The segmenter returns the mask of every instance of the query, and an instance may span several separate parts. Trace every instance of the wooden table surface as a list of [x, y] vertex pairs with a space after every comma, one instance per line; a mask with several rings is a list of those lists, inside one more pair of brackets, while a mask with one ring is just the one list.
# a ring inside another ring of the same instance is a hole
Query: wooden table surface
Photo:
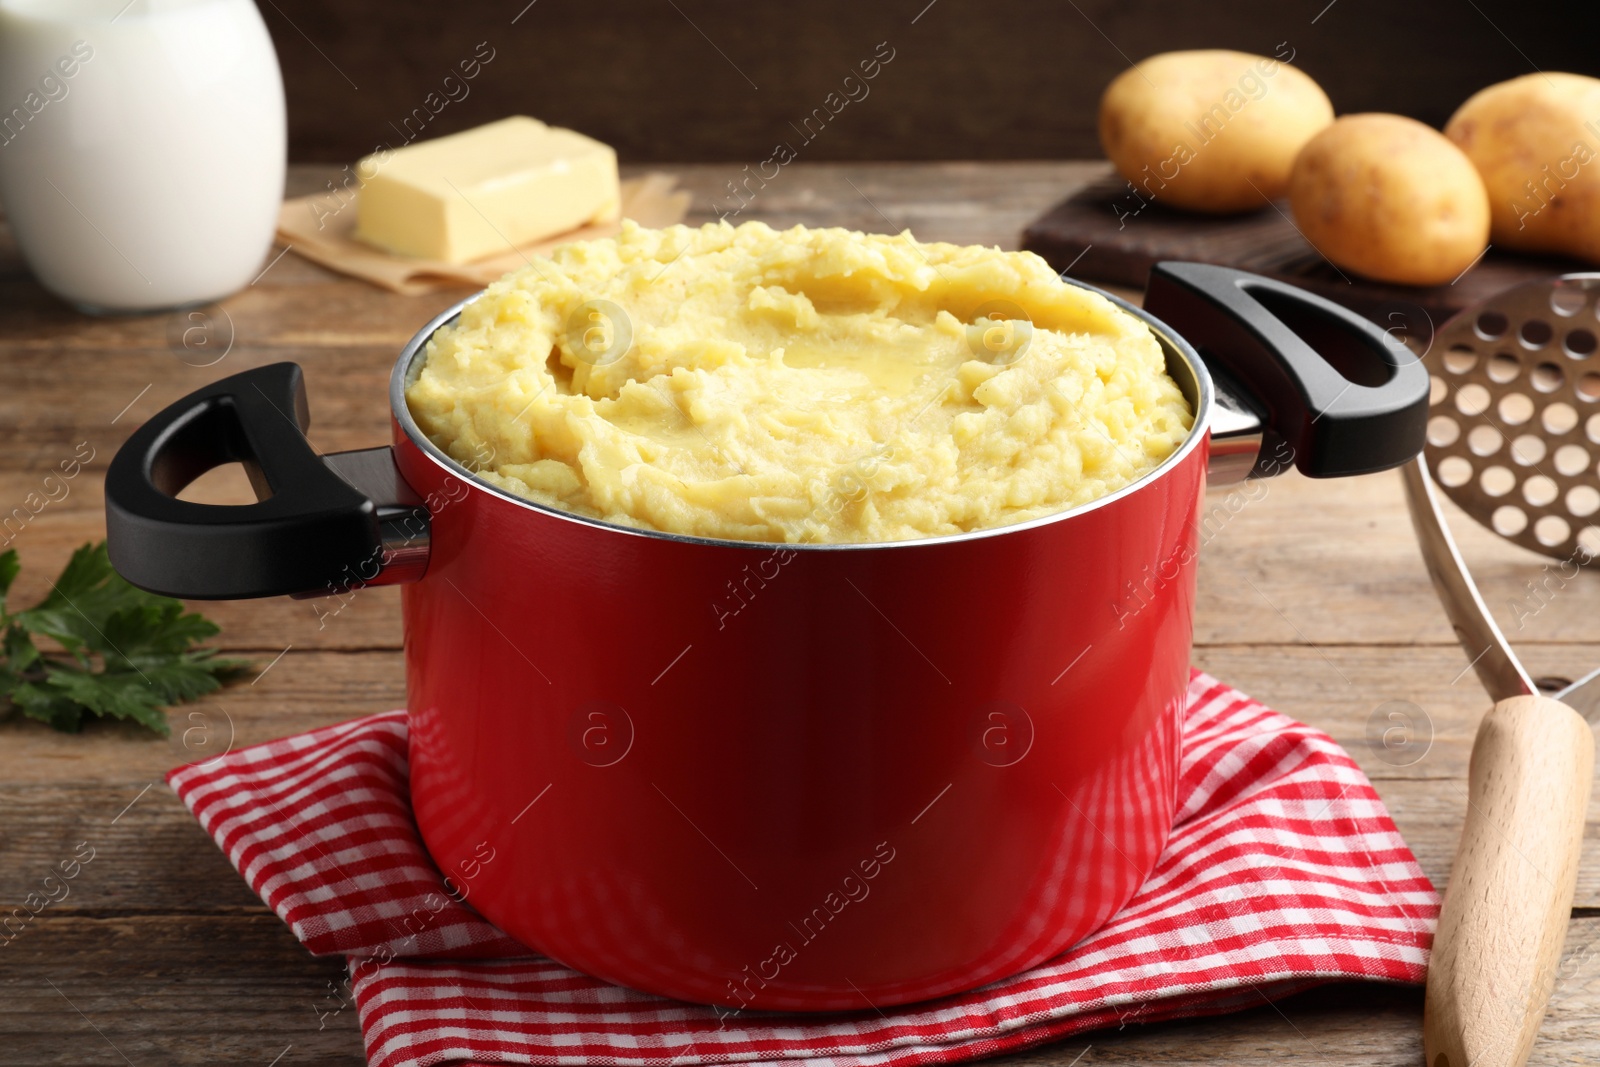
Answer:
[[[362, 590], [339, 615], [321, 619], [309, 603], [287, 599], [206, 605], [223, 627], [220, 644], [270, 669], [207, 700], [173, 711], [170, 740], [107, 724], [67, 737], [30, 721], [0, 721], [0, 914], [9, 914], [85, 841], [94, 854], [60, 899], [0, 941], [0, 1064], [360, 1064], [363, 1050], [339, 961], [311, 959], [261, 903], [160, 780], [172, 765], [404, 703], [397, 592]], [[1434, 884], [1443, 886], [1461, 819], [1468, 752], [1475, 723], [1487, 704], [1434, 599], [1405, 516], [1396, 474], [1325, 483], [1290, 476], [1211, 496], [1227, 513], [1202, 552], [1194, 663], [1285, 712], [1328, 730], [1364, 766]], [[385, 381], [396, 352], [417, 328], [462, 291], [400, 298], [286, 255], [224, 304], [208, 347], [182, 344], [183, 315], [89, 319], [44, 293], [28, 275], [7, 230], [0, 230], [0, 518], [11, 513], [75, 449], [94, 456], [63, 497], [1, 535], [20, 550], [25, 568], [12, 597], [31, 604], [76, 545], [103, 536], [101, 477], [117, 446], [143, 418], [205, 382], [261, 363], [293, 358], [306, 368], [318, 450], [354, 449], [387, 440]], [[1025, 222], [1103, 170], [1099, 164], [794, 165], [762, 191], [745, 214], [777, 224], [830, 224], [1013, 247]], [[1009, 1059], [1044, 1064], [1127, 1062], [1276, 1064], [1290, 1056], [1328, 1064], [1417, 1064], [1422, 995], [1414, 989], [1348, 985], [1322, 988], [1230, 1017], [1096, 1032]], [[1455, 530], [1494, 610], [1535, 674], [1571, 677], [1600, 661], [1600, 577], [1586, 573], [1566, 582], [1533, 557], [1456, 516]], [[1593, 808], [1564, 962], [1533, 1063], [1600, 1062], [1600, 847]], [[1368, 739], [1396, 700], [1421, 708], [1419, 735], [1396, 755]], [[703, 220], [736, 167], [675, 167]], [[294, 168], [291, 193], [313, 192], [333, 168]]]

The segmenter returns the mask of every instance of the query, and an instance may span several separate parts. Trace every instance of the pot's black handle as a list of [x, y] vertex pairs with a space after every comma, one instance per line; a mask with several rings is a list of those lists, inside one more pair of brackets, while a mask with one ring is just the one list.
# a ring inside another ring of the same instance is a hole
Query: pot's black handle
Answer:
[[1430, 380], [1419, 359], [1372, 322], [1332, 302], [1285, 283], [1235, 269], [1199, 263], [1162, 262], [1152, 269], [1143, 307], [1191, 343], [1211, 367], [1220, 367], [1264, 412], [1265, 434], [1254, 474], [1280, 471], [1292, 453], [1293, 465], [1312, 478], [1370, 473], [1399, 466], [1421, 452], [1425, 438]]
[[[115, 569], [133, 585], [172, 597], [226, 599], [338, 590], [369, 583], [381, 571], [385, 556], [385, 510], [405, 509], [425, 535], [427, 514], [415, 497], [387, 502], [334, 471], [336, 459], [363, 456], [362, 452], [320, 457], [305, 438], [309, 411], [301, 368], [286, 361], [235, 374], [200, 389], [169, 406], [136, 430], [112, 460], [105, 481], [108, 555]], [[242, 463], [259, 499], [246, 505], [212, 505], [177, 499], [177, 493], [206, 471], [230, 462]], [[362, 470], [374, 465], [345, 463], [342, 468]]]

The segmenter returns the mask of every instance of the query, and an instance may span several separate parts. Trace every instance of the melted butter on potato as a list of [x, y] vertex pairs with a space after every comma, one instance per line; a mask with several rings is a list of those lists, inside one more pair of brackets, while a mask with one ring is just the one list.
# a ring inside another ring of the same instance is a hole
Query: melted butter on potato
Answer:
[[777, 542], [870, 542], [943, 535], [1014, 523], [1084, 504], [1133, 482], [1165, 460], [1187, 438], [1193, 416], [1147, 327], [1102, 297], [1065, 283], [1037, 256], [829, 229], [774, 230], [755, 222], [650, 230], [628, 223], [617, 238], [573, 244], [497, 282], [429, 342], [425, 365], [406, 395], [419, 426], [448, 454], [514, 494], [559, 509], [636, 527], [734, 540]]

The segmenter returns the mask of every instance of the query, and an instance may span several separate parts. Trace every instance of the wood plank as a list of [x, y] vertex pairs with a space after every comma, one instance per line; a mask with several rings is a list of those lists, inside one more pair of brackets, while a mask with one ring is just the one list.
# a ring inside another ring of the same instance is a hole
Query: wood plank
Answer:
[[[1450, 643], [1454, 640], [1430, 584], [1406, 513], [1399, 474], [1389, 473], [1319, 482], [1295, 474], [1208, 493], [1203, 517], [1197, 637], [1200, 644], [1261, 641], [1310, 642], [1318, 645], [1371, 642], [1385, 644]], [[1552, 641], [1594, 643], [1600, 639], [1600, 575], [1589, 569], [1563, 582], [1553, 562], [1503, 540], [1446, 502], [1451, 528], [1491, 610], [1517, 647]], [[1590, 649], [1555, 674], [1584, 673], [1600, 661], [1600, 649]]]
[[358, 1020], [345, 988], [344, 960], [311, 958], [277, 918], [258, 906], [257, 914], [222, 917], [197, 915], [87, 917], [44, 911], [6, 948], [4, 979], [0, 980], [0, 1066], [125, 1067], [131, 1064], [207, 1065], [221, 1063], [354, 1067], [363, 1063]]
[[[353, 1066], [362, 1063], [354, 1008], [336, 1012], [343, 969], [339, 961], [309, 958], [273, 916], [139, 916], [99, 918], [46, 913], [8, 948], [7, 973], [0, 983], [0, 1066], [162, 1064], [179, 1065], [231, 1062], [264, 1065], [288, 1048], [283, 1063]], [[1286, 1059], [1395, 1066], [1415, 1064], [1419, 1053], [1420, 993], [1412, 988], [1340, 985], [1302, 994], [1235, 1015], [1144, 1025], [1134, 1015], [1120, 1028], [1085, 1034], [992, 1062], [1033, 1067], [1065, 1067], [1090, 1050], [1081, 1063], [1152, 1063], [1182, 1067], [1224, 1063], [1276, 1067]], [[1582, 917], [1569, 928], [1558, 982], [1531, 1063], [1537, 1067], [1587, 1061], [1600, 1036], [1600, 919]]]

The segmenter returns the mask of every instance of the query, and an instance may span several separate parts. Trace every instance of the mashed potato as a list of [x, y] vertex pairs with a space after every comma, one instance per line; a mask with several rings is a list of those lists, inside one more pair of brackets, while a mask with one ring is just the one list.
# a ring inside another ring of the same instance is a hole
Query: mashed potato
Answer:
[[1014, 523], [1086, 503], [1141, 478], [1180, 446], [1192, 425], [1191, 407], [1165, 371], [1159, 344], [1145, 326], [1101, 297], [1064, 283], [1038, 256], [829, 229], [775, 230], [755, 222], [650, 230], [627, 224], [617, 238], [576, 243], [499, 280], [428, 344], [425, 364], [406, 395], [419, 426], [450, 456], [512, 493], [561, 510], [635, 527], [732, 540], [775, 542], [872, 542], [944, 535]]

